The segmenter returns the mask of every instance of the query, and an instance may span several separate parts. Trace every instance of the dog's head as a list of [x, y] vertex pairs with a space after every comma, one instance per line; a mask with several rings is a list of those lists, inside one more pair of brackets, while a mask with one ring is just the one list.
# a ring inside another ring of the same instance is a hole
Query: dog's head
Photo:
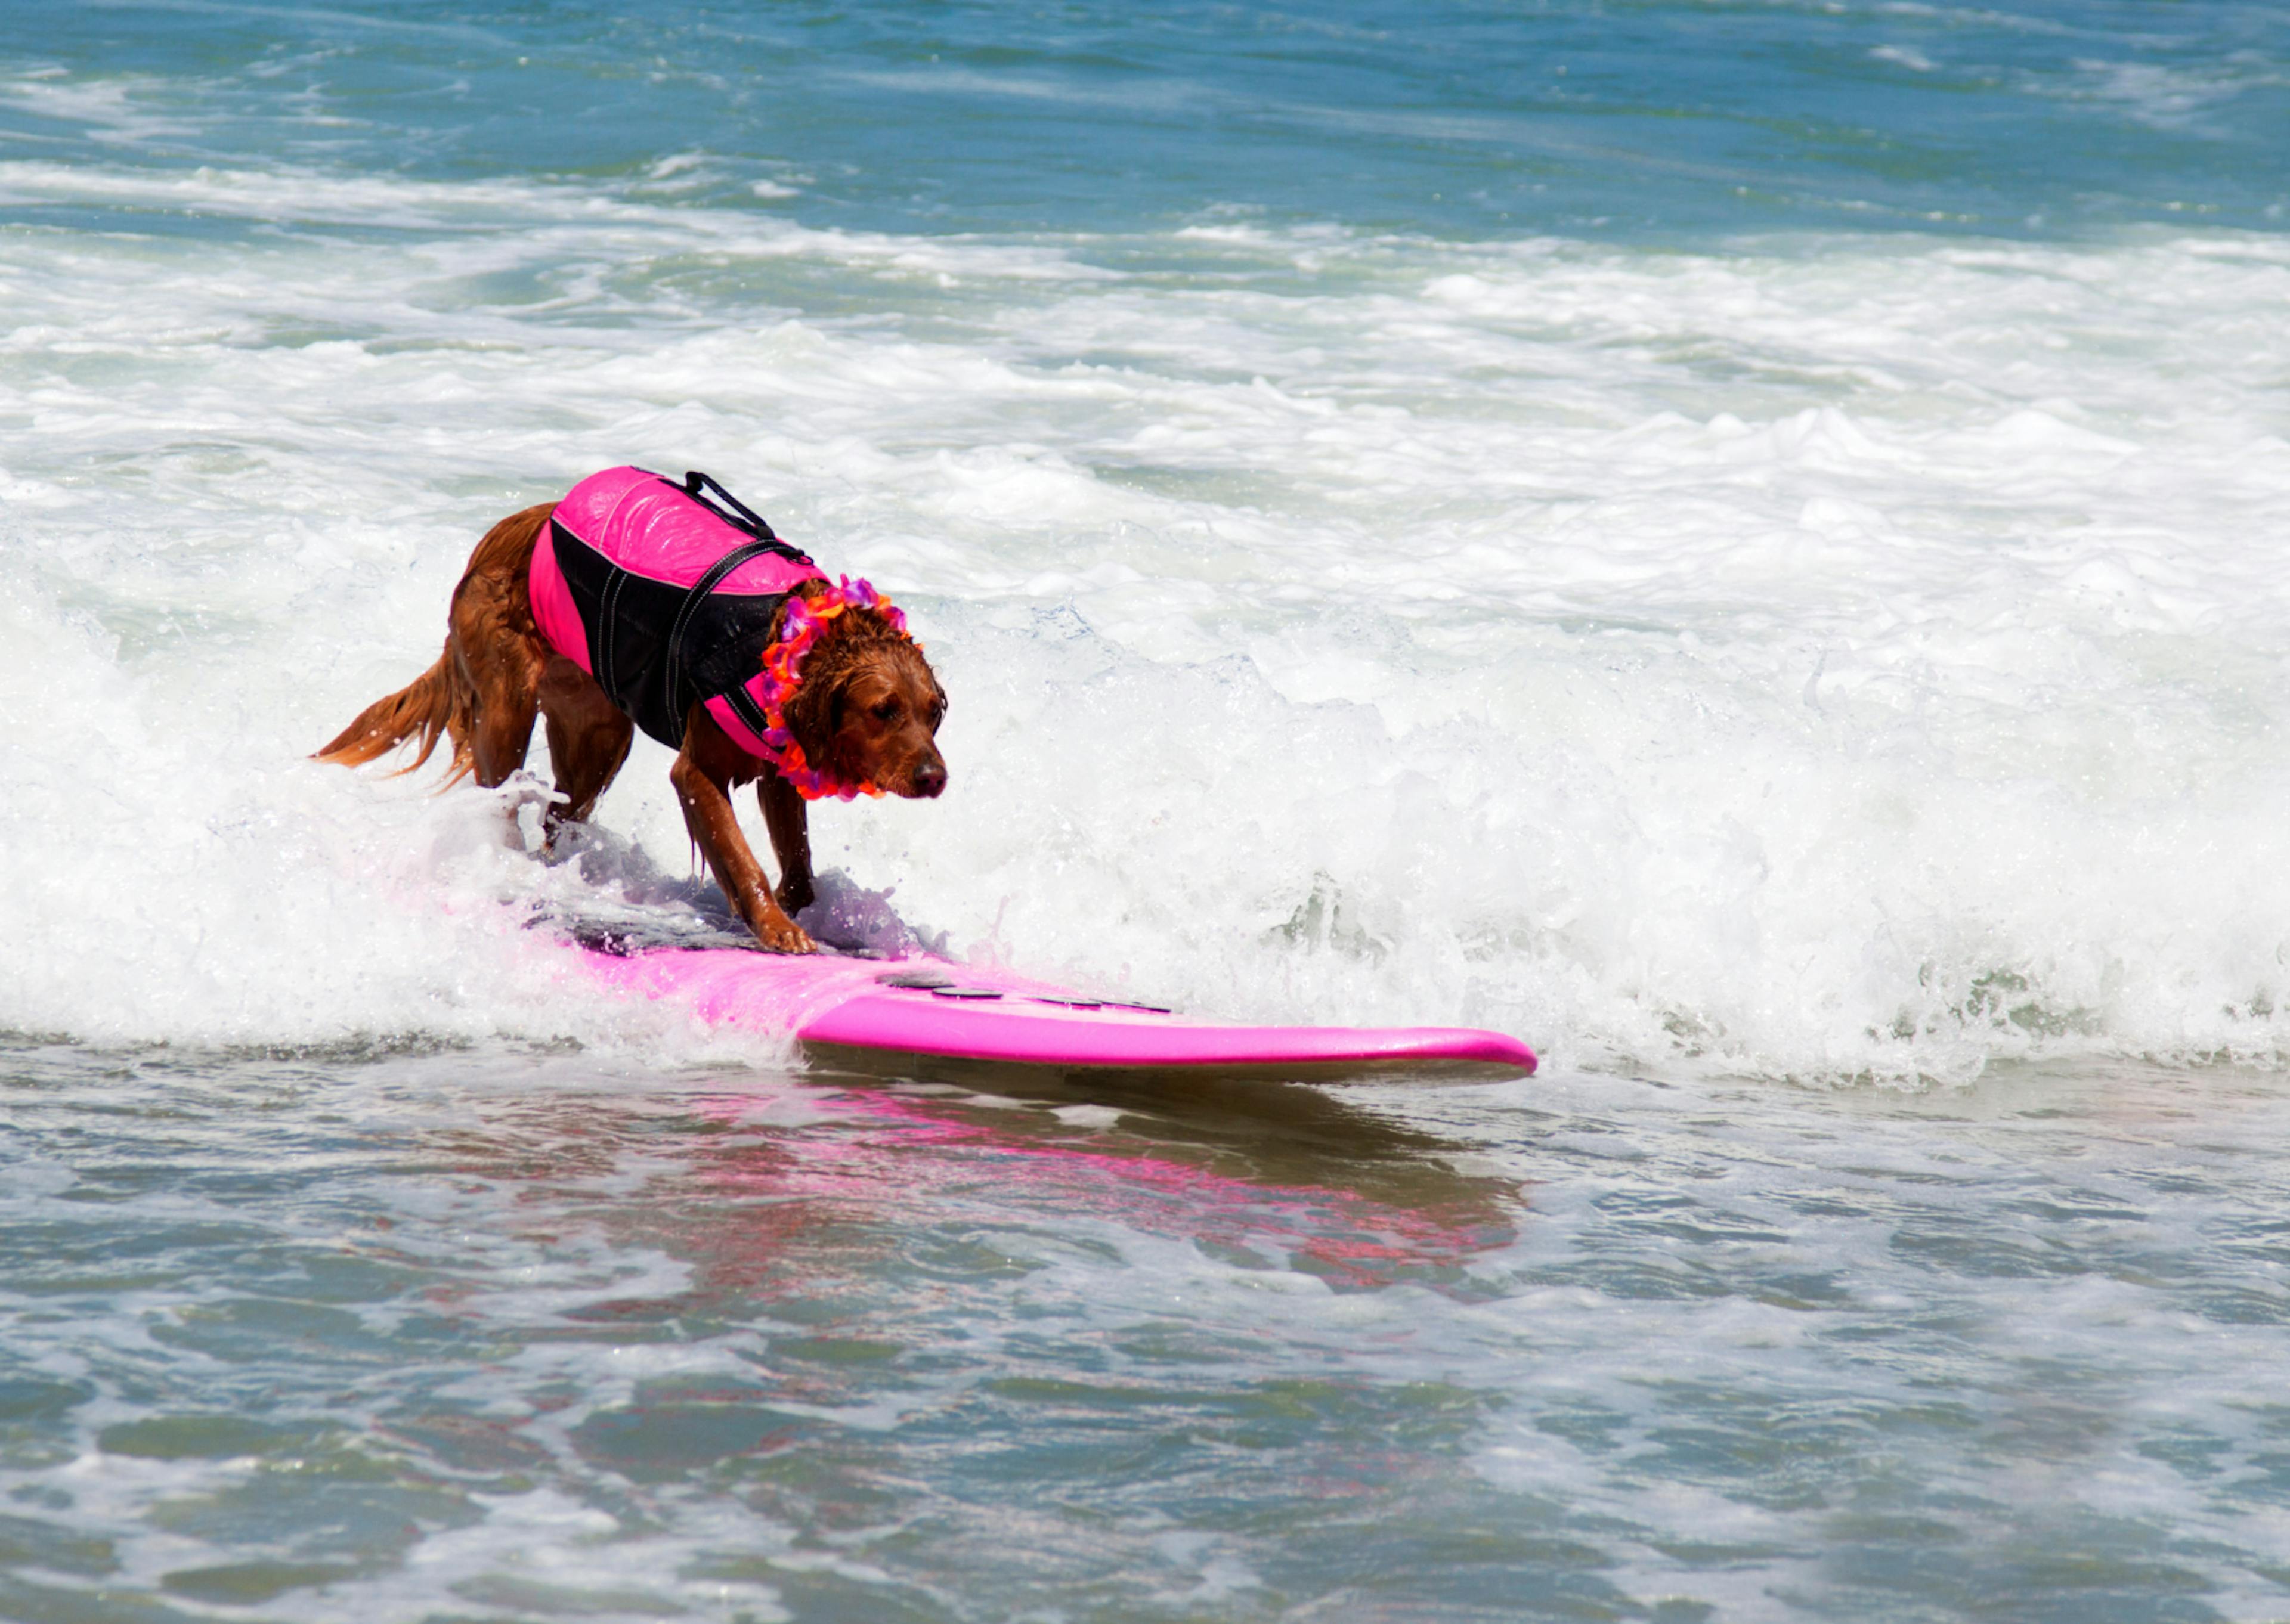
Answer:
[[934, 737], [948, 706], [947, 697], [919, 646], [877, 610], [853, 605], [835, 617], [805, 660], [801, 681], [786, 708], [788, 724], [811, 762], [849, 781], [873, 784], [890, 793], [910, 798], [934, 798], [943, 791], [949, 773]]

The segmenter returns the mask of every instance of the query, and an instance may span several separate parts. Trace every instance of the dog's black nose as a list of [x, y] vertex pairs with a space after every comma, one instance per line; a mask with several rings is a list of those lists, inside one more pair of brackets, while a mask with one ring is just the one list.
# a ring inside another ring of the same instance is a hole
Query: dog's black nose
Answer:
[[913, 774], [914, 793], [920, 797], [935, 798], [942, 793], [948, 779], [947, 770], [941, 763], [932, 761], [918, 764]]

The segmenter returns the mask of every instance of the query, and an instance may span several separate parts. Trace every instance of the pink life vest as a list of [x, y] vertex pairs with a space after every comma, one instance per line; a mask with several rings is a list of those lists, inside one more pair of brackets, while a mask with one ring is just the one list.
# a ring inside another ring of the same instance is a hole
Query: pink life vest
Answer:
[[[528, 587], [538, 627], [548, 645], [593, 676], [609, 698], [650, 736], [679, 748], [692, 703], [704, 701], [711, 716], [741, 748], [766, 759], [763, 655], [787, 595], [802, 581], [828, 579], [809, 557], [773, 535], [769, 525], [706, 475], [691, 472], [682, 484], [638, 468], [621, 466], [584, 478], [558, 503], [533, 552]], [[729, 508], [718, 507], [702, 493], [711, 488]]]

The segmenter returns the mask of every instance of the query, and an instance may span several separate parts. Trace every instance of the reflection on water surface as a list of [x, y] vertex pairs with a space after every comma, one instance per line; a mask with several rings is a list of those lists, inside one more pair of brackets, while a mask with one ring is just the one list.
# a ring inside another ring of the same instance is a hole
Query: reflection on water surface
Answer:
[[1995, 1594], [2027, 1596], [2034, 1617], [2229, 1617], [2267, 1593], [2285, 1488], [2270, 1441], [2290, 1417], [2250, 1380], [2283, 1351], [2278, 1084], [2239, 1073], [2026, 1076], [1922, 1097], [1567, 1075], [1493, 1088], [1236, 1089], [1109, 1098], [765, 1071], [646, 1076], [580, 1054], [255, 1058], [20, 1045], [6, 1056], [12, 1149], [0, 1218], [7, 1367], [0, 1381], [0, 1607], [22, 1619], [144, 1618], [220, 1605], [259, 1616], [1005, 1618], [1027, 1614], [1253, 1619], [1321, 1607], [1342, 1617], [1945, 1617]]

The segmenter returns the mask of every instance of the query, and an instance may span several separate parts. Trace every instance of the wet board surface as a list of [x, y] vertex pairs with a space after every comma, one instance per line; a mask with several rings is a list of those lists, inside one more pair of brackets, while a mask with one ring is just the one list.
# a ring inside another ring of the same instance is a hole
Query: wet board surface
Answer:
[[1372, 1028], [1246, 1025], [1186, 1015], [1157, 1006], [1099, 998], [1010, 973], [925, 956], [872, 957], [835, 953], [787, 956], [734, 946], [663, 945], [594, 938], [576, 949], [588, 973], [621, 993], [683, 1004], [705, 1022], [796, 1038], [827, 1060], [895, 1059], [901, 1056], [1087, 1070], [1209, 1072], [1304, 1081], [1413, 1075], [1443, 1081], [1503, 1079], [1533, 1073], [1538, 1061], [1529, 1047], [1505, 1035], [1474, 1028], [1436, 1027]]

